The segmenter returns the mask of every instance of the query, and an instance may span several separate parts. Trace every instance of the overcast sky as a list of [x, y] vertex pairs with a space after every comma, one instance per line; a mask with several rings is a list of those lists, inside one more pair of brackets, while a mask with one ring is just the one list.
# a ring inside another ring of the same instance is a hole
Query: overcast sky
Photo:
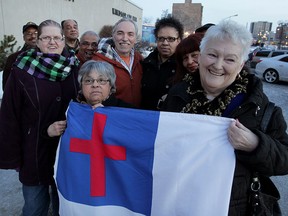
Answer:
[[[192, 3], [201, 3], [203, 7], [203, 13], [202, 24], [209, 23], [217, 23], [221, 20], [228, 17], [237, 14], [239, 15], [230, 18], [248, 27], [249, 28], [251, 22], [264, 21], [273, 22], [272, 31], [275, 31], [278, 21], [283, 21], [288, 22], [288, 0], [271, 0], [273, 1], [265, 0], [211, 0], [192, 0]], [[143, 18], [151, 18], [155, 24], [156, 19], [160, 17], [162, 13], [162, 11], [168, 9], [169, 13], [173, 12], [172, 11], [172, 7], [173, 3], [184, 3], [186, 0], [129, 0], [143, 9]]]

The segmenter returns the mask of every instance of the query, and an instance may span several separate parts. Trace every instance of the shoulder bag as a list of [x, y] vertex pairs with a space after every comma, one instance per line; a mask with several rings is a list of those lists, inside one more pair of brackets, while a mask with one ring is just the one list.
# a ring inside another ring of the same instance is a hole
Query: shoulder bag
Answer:
[[[281, 210], [278, 201], [280, 198], [280, 194], [278, 190], [272, 181], [269, 177], [263, 175], [259, 175], [259, 172], [254, 172], [252, 176], [252, 180], [250, 190], [249, 202], [251, 210], [251, 216], [281, 216]], [[268, 124], [272, 115], [274, 108], [275, 104], [270, 101], [265, 110], [261, 123], [261, 131], [266, 132]]]

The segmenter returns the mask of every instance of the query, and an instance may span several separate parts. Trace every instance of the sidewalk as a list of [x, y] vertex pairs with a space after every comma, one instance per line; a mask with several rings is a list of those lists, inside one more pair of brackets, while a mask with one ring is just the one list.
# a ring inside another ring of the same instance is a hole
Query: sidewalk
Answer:
[[0, 189], [0, 216], [20, 216], [22, 211], [22, 209], [24, 202], [22, 194], [22, 186], [18, 179], [18, 173], [14, 170], [1, 170], [0, 168], [0, 180], [1, 184]]

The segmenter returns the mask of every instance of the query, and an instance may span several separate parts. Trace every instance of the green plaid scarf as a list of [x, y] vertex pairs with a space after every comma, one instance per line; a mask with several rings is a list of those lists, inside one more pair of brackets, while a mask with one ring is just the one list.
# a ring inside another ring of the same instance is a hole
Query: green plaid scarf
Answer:
[[71, 66], [78, 66], [79, 60], [75, 56], [74, 52], [71, 52], [69, 58], [58, 54], [49, 54], [38, 52], [33, 49], [27, 51], [22, 53], [16, 60], [15, 65], [19, 68], [24, 70], [30, 74], [38, 78], [42, 79], [46, 79], [52, 81], [62, 81], [66, 79], [69, 75], [71, 71]]

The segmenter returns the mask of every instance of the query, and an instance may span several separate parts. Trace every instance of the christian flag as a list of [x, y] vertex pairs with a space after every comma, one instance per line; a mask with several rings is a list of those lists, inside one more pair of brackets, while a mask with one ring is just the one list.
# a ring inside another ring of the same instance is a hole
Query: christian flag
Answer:
[[60, 201], [60, 215], [67, 216], [79, 215], [90, 216], [144, 216], [209, 216], [214, 215], [223, 216], [228, 214], [228, 209], [235, 163], [234, 151], [227, 137], [227, 129], [232, 119], [211, 116], [149, 111], [110, 107], [99, 108], [92, 110], [89, 106], [71, 102], [67, 114], [67, 128], [59, 145], [55, 167], [55, 175], [57, 183]]

